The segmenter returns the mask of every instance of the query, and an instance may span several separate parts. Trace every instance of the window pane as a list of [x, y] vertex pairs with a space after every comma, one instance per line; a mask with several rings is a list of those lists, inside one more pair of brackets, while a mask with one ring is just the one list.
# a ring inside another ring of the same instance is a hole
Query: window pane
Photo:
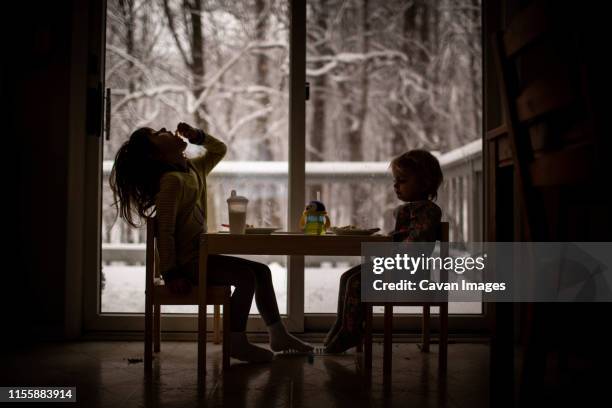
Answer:
[[[107, 11], [106, 85], [112, 89], [111, 128], [110, 140], [104, 143], [102, 246], [102, 312], [142, 312], [144, 297], [144, 269], [145, 231], [132, 229], [116, 218], [108, 178], [116, 152], [135, 129], [143, 126], [173, 130], [180, 120], [202, 128], [224, 141], [228, 146], [228, 154], [208, 178], [208, 231], [224, 230], [221, 224], [228, 223], [226, 200], [232, 189], [250, 199], [247, 222], [256, 226], [276, 226], [285, 229], [287, 209], [288, 105], [288, 6], [286, 1], [276, 0], [251, 2], [203, 1], [201, 9], [195, 9], [186, 2], [171, 0], [166, 8], [163, 2], [109, 0]], [[281, 313], [286, 313], [286, 272], [284, 259], [264, 259], [272, 269]], [[190, 145], [186, 153], [193, 158], [203, 153], [202, 147]], [[195, 307], [170, 307], [168, 311], [195, 311]]]
[[[395, 196], [388, 167], [392, 158], [410, 149], [423, 148], [433, 152], [440, 160], [446, 181], [439, 191], [438, 203], [443, 211], [443, 219], [451, 224], [451, 241], [480, 241], [482, 209], [479, 203], [482, 196], [481, 133], [481, 77], [480, 0], [445, 1], [351, 0], [341, 2], [309, 0], [307, 20], [307, 78], [310, 84], [310, 99], [307, 104], [306, 200], [316, 199], [318, 191], [329, 214], [332, 226], [354, 225], [362, 228], [379, 227], [384, 234], [394, 229], [393, 209], [402, 203]], [[305, 279], [305, 313], [336, 313], [339, 275], [360, 261], [330, 257], [324, 260], [307, 257]], [[481, 313], [481, 304], [449, 305], [450, 312]], [[402, 308], [403, 311], [415, 312], [421, 308]]]

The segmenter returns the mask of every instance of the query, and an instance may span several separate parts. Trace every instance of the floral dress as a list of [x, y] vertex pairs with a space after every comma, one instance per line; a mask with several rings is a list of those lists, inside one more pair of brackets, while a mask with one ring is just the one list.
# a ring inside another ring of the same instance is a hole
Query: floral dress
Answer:
[[[409, 202], [398, 207], [394, 212], [396, 219], [394, 230], [389, 233], [394, 242], [435, 242], [437, 232], [441, 219], [441, 210], [436, 204], [429, 200]], [[341, 315], [337, 317], [342, 319], [342, 329], [360, 338], [363, 330], [364, 312], [361, 300], [361, 264], [344, 273], [341, 278], [340, 287], [340, 296], [344, 298], [343, 304], [341, 308]]]

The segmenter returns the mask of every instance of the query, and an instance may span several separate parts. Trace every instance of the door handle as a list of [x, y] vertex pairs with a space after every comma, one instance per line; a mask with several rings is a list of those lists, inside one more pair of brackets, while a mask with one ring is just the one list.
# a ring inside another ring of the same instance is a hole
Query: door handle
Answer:
[[105, 135], [106, 141], [110, 140], [111, 118], [111, 90], [110, 88], [106, 88], [105, 107]]

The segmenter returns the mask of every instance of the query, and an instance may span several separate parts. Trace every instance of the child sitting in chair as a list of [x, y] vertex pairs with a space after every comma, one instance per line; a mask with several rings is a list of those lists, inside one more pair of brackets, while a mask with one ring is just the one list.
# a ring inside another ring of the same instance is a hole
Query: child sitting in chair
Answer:
[[[184, 123], [179, 123], [175, 132], [162, 129], [140, 128], [133, 132], [129, 139], [118, 150], [110, 177], [110, 183], [120, 215], [130, 226], [139, 227], [137, 220], [155, 216], [157, 220], [157, 243], [160, 260], [160, 271], [166, 284], [170, 290], [178, 294], [185, 294], [192, 290], [192, 286], [198, 284], [199, 244], [201, 234], [206, 231], [207, 220], [206, 201], [206, 178], [212, 170], [223, 158], [227, 149], [224, 143], [211, 135]], [[209, 255], [208, 260], [207, 284], [236, 287], [231, 297], [230, 336], [230, 357], [249, 362], [264, 362], [272, 360], [274, 351], [289, 351], [310, 352], [312, 346], [298, 339], [288, 332], [281, 320], [272, 281], [270, 269], [267, 265], [241, 258], [221, 255]], [[253, 295], [258, 309], [268, 328], [271, 351], [248, 342], [245, 332]], [[207, 150], [203, 156], [189, 160], [184, 154], [187, 144], [184, 138], [195, 144], [203, 146]]]
[[[409, 151], [393, 159], [390, 165], [394, 179], [393, 187], [398, 199], [406, 203], [397, 208], [394, 212], [396, 219], [394, 230], [389, 234], [395, 242], [435, 242], [436, 235], [441, 219], [441, 209], [433, 202], [437, 197], [437, 191], [443, 180], [443, 175], [438, 160], [429, 152], [417, 149]], [[324, 344], [326, 353], [340, 353], [359, 344], [363, 338], [364, 307], [361, 301], [361, 265], [357, 265], [341, 275], [340, 281], [336, 321], [329, 332]]]

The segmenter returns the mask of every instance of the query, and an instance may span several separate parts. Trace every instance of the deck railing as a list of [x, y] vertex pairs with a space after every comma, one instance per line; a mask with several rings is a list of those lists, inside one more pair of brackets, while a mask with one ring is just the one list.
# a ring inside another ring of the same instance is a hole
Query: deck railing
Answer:
[[[381, 226], [384, 232], [393, 229], [391, 212], [393, 207], [400, 203], [392, 198], [391, 179], [388, 162], [307, 162], [306, 167], [307, 188], [321, 190], [333, 225], [344, 225], [361, 221], [369, 226]], [[287, 162], [240, 162], [222, 161], [209, 176], [208, 230], [216, 230], [227, 218], [225, 200], [232, 188], [241, 191], [250, 199], [249, 209], [250, 217], [286, 229], [285, 220], [277, 215], [287, 213], [286, 203], [287, 189], [288, 167]], [[482, 240], [483, 200], [482, 142], [478, 140], [447, 153], [438, 156], [444, 175], [444, 182], [439, 191], [437, 203], [443, 210], [443, 220], [450, 222], [450, 241], [455, 242], [477, 242]], [[134, 229], [119, 219], [115, 220], [115, 211], [108, 182], [112, 161], [104, 161], [103, 169], [102, 260], [106, 263], [119, 261], [131, 264], [140, 264], [144, 262], [145, 246], [145, 229]], [[315, 265], [327, 259], [321, 257], [308, 257], [307, 265]], [[360, 185], [364, 200], [355, 200], [354, 196]], [[359, 213], [363, 215], [355, 221], [354, 213]]]

